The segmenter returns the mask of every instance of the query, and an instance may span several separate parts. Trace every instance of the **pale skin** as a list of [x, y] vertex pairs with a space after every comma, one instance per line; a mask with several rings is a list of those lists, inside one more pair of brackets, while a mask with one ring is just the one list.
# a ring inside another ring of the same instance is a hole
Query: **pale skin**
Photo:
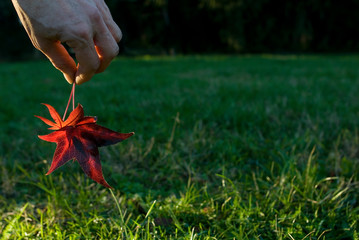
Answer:
[[[122, 34], [120, 29], [113, 20], [110, 12], [104, 0], [12, 0], [13, 4], [20, 19], [34, 47], [41, 51], [50, 60], [54, 67], [61, 71], [68, 82], [71, 83], [81, 84], [90, 80], [94, 74], [102, 72], [107, 68], [113, 59], [118, 54], [119, 48], [117, 43], [121, 40]], [[72, 48], [75, 54], [78, 66], [62, 44], [65, 43]]]

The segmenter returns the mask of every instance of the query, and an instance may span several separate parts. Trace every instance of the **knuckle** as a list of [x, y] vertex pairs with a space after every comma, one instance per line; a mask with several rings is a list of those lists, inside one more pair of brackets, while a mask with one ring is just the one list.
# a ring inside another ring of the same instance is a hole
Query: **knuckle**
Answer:
[[116, 41], [116, 42], [120, 42], [122, 38], [123, 34], [122, 36], [122, 32], [121, 30], [113, 20], [112, 20], [108, 23], [107, 24], [108, 28], [110, 31], [113, 37]]
[[119, 47], [117, 44], [116, 47], [115, 46], [113, 57], [116, 57], [119, 53]]
[[118, 30], [115, 38], [117, 42], [120, 42], [123, 36], [122, 33], [122, 32], [118, 27]]
[[76, 33], [79, 38], [85, 40], [89, 39], [91, 35], [91, 33], [90, 29], [84, 26], [83, 27], [79, 27], [76, 29]]
[[114, 48], [109, 49], [103, 53], [101, 57], [101, 61], [108, 63], [110, 62], [118, 55], [119, 51], [119, 47], [117, 45], [113, 47]]
[[66, 39], [62, 40], [68, 45], [73, 48], [79, 48], [87, 46], [89, 41], [92, 39], [93, 33], [89, 26], [83, 23], [73, 25], [71, 29], [68, 30], [68, 33]]
[[82, 24], [81, 25], [76, 27], [73, 31], [73, 35], [74, 33], [76, 37], [77, 35], [77, 41], [81, 43], [88, 42], [88, 40], [92, 38], [92, 31], [86, 26]]
[[102, 20], [102, 17], [98, 9], [94, 7], [90, 8], [89, 7], [88, 14], [89, 17], [92, 21], [97, 22], [98, 22]]
[[119, 49], [118, 45], [115, 45], [111, 50], [108, 55], [108, 58], [112, 60], [114, 58], [118, 55], [119, 51]]

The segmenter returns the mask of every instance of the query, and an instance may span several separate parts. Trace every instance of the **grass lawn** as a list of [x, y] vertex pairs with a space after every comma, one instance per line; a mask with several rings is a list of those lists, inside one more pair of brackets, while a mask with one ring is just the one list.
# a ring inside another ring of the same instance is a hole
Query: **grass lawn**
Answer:
[[116, 59], [106, 72], [97, 76], [91, 81], [76, 88], [76, 101], [84, 106], [85, 114], [98, 117], [99, 124], [121, 132], [136, 131], [136, 135], [121, 143], [100, 149], [104, 177], [114, 189], [113, 193], [85, 176], [77, 162], [70, 162], [48, 176], [44, 175], [51, 165], [55, 144], [42, 141], [36, 136], [49, 133], [47, 126], [33, 115], [49, 116], [48, 111], [41, 103], [49, 103], [63, 114], [71, 88], [49, 62], [0, 63], [0, 236], [4, 239], [306, 239], [359, 239], [359, 56], [310, 56], [304, 57], [263, 55], [265, 56], [219, 56]]

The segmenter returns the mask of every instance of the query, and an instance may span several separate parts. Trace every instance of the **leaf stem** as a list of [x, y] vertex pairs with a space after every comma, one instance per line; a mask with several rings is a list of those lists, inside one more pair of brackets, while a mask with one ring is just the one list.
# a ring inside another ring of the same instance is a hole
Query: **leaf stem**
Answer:
[[63, 121], [65, 121], [65, 119], [69, 105], [71, 101], [72, 98], [73, 106], [73, 111], [75, 107], [75, 87], [76, 83], [74, 81], [72, 88], [69, 98], [65, 111], [63, 117]]
[[74, 81], [72, 89], [72, 99], [73, 111], [75, 108], [75, 88], [76, 84]]

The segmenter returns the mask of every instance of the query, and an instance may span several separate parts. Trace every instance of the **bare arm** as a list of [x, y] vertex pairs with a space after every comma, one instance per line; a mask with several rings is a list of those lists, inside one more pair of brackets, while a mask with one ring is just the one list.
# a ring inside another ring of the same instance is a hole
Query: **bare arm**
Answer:
[[[117, 44], [121, 39], [122, 35], [121, 31], [114, 21], [107, 6], [103, 0], [12, 0], [14, 6], [20, 19], [32, 42], [35, 47], [46, 55], [55, 67], [61, 71], [68, 82], [80, 84], [90, 80], [94, 74], [104, 71], [117, 54], [119, 49]], [[74, 50], [78, 66], [62, 44], [65, 43]]]

